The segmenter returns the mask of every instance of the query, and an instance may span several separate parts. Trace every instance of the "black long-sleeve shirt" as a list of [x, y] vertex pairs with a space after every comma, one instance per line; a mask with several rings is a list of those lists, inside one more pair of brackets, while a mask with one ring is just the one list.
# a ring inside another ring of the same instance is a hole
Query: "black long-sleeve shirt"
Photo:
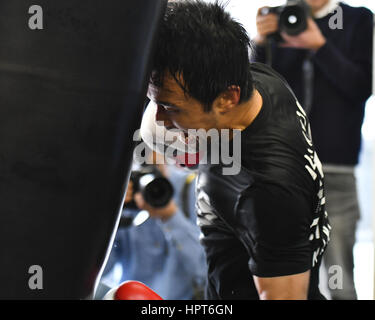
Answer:
[[[356, 8], [340, 3], [343, 13], [343, 29], [330, 29], [329, 21], [333, 14], [315, 20], [322, 33], [328, 41], [312, 57], [314, 71], [312, 108], [309, 116], [314, 144], [322, 162], [326, 163], [344, 165], [354, 165], [358, 163], [358, 158], [361, 145], [361, 127], [363, 122], [365, 102], [371, 94], [372, 80], [372, 49], [373, 13], [364, 7]], [[272, 68], [285, 77], [301, 103], [304, 101], [303, 74], [302, 66], [308, 50], [304, 49], [284, 48], [273, 45], [272, 50]], [[265, 62], [265, 49], [258, 45], [253, 60], [260, 62]]]
[[322, 167], [311, 140], [309, 124], [304, 111], [287, 85], [274, 70], [260, 63], [252, 63], [250, 67], [255, 89], [259, 91], [263, 101], [262, 107], [254, 121], [241, 132], [240, 152], [241, 156], [238, 164], [242, 170], [236, 174], [224, 174], [225, 164], [200, 164], [196, 188], [198, 225], [201, 229], [201, 242], [205, 249], [208, 267], [206, 299], [259, 299], [259, 295], [252, 277], [277, 277], [298, 274], [311, 270], [309, 286], [308, 299], [323, 299], [319, 289], [319, 267], [322, 256], [329, 240], [330, 227], [326, 210]]

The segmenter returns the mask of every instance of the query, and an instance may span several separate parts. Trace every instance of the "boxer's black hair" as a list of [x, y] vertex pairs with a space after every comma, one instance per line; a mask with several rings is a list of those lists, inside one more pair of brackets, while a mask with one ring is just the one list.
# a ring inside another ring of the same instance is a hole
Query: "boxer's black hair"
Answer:
[[251, 98], [253, 90], [253, 83], [250, 71], [250, 61], [249, 57], [251, 45], [247, 32], [242, 25], [234, 20], [225, 10], [225, 5], [218, 3], [205, 3], [201, 1], [185, 0], [168, 3], [165, 15], [161, 25], [154, 58], [150, 83], [158, 87], [162, 87], [164, 75], [169, 72], [185, 92], [202, 103], [204, 107], [204, 111], [209, 112], [216, 97], [231, 85], [238, 85], [241, 89], [240, 102], [246, 101]]

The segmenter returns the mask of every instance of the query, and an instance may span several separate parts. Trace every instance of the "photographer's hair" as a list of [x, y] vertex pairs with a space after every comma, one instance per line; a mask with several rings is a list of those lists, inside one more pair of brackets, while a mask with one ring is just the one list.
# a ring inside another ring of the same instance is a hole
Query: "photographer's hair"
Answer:
[[246, 31], [241, 24], [235, 21], [225, 10], [225, 6], [217, 2], [213, 3], [206, 3], [194, 0], [182, 0], [168, 3], [166, 12], [162, 23], [154, 57], [150, 83], [158, 87], [162, 87], [164, 75], [169, 72], [186, 93], [203, 104], [205, 112], [209, 112], [213, 102], [218, 95], [223, 92], [231, 85], [239, 86], [241, 90], [240, 103], [246, 101], [251, 98], [253, 91], [253, 83], [250, 71], [250, 41]]

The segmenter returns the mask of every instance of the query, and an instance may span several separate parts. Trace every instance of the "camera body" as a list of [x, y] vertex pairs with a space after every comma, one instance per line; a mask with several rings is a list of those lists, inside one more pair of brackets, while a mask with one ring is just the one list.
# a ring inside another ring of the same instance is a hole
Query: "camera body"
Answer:
[[[138, 170], [132, 171], [130, 179], [133, 183], [133, 193], [140, 192], [142, 195], [146, 203], [155, 208], [161, 208], [166, 206], [172, 198], [174, 193], [174, 189], [172, 185], [168, 179], [163, 176], [156, 166], [152, 165], [145, 165]], [[126, 206], [136, 208], [135, 203], [133, 202]]]
[[310, 9], [306, 2], [302, 0], [288, 0], [286, 4], [281, 6], [273, 7], [266, 7], [262, 9], [261, 14], [264, 15], [271, 13], [277, 14], [279, 20], [278, 27], [279, 31], [269, 35], [268, 37], [276, 41], [282, 41], [282, 36], [281, 38], [280, 32], [284, 32], [291, 36], [295, 36], [299, 34], [307, 29], [307, 20], [310, 15]]

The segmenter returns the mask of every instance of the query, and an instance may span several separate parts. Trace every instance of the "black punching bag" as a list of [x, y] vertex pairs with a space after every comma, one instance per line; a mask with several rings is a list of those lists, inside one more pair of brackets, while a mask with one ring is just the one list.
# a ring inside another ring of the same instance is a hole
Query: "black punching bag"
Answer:
[[0, 299], [80, 299], [91, 298], [116, 230], [131, 165], [133, 148], [133, 133], [140, 125], [150, 69], [152, 50], [166, 5], [164, 0], [5, 0], [0, 2]]

